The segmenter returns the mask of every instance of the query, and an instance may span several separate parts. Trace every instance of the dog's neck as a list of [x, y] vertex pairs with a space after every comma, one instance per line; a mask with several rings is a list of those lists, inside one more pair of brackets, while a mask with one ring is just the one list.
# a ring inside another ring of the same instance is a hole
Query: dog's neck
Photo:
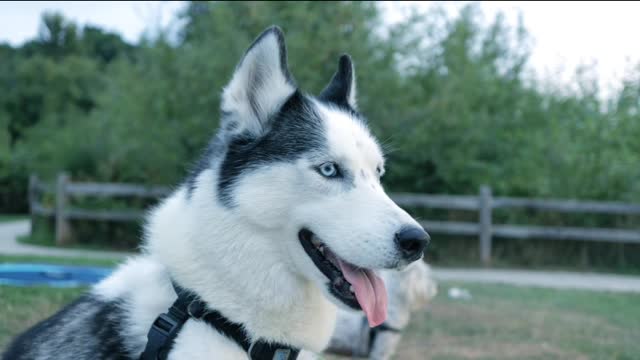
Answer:
[[336, 309], [313, 283], [299, 276], [292, 270], [294, 266], [279, 252], [274, 249], [273, 243], [279, 234], [266, 231], [259, 232], [240, 223], [227, 212], [212, 204], [213, 189], [208, 190], [204, 188], [188, 197], [185, 189], [180, 190], [155, 209], [149, 218], [146, 235], [146, 249], [152, 257], [167, 267], [174, 281], [198, 294], [210, 307], [219, 311], [230, 320], [242, 324], [253, 339], [261, 338], [319, 352], [327, 345], [334, 327]]

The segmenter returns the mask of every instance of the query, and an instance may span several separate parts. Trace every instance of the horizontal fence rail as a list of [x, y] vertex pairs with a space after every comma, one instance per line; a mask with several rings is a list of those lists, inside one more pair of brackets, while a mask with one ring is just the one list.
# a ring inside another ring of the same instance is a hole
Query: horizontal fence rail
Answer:
[[543, 211], [547, 211], [571, 213], [596, 213], [620, 215], [640, 215], [640, 204], [631, 204], [616, 202], [605, 202], [583, 201], [569, 200], [547, 199], [534, 199], [506, 197], [497, 197], [493, 199], [492, 208], [518, 208], [531, 209]]
[[[480, 258], [484, 264], [490, 264], [492, 238], [566, 240], [591, 241], [640, 244], [640, 229], [590, 228], [501, 224], [493, 224], [492, 213], [493, 209], [523, 209], [549, 212], [570, 213], [585, 213], [640, 216], [640, 204], [613, 202], [585, 201], [556, 199], [538, 199], [507, 197], [493, 197], [489, 187], [482, 186], [477, 196], [437, 195], [402, 193], [391, 194], [392, 199], [401, 207], [414, 208], [431, 208], [453, 210], [472, 211], [478, 213], [478, 222], [435, 221], [429, 220], [421, 221], [421, 225], [426, 228], [428, 232], [447, 235], [478, 236]], [[59, 174], [56, 184], [48, 184], [31, 175], [29, 185], [29, 200], [32, 218], [39, 216], [54, 217], [56, 221], [56, 242], [61, 245], [70, 241], [70, 227], [69, 220], [86, 220], [124, 222], [141, 220], [146, 213], [139, 209], [97, 210], [81, 209], [70, 206], [69, 201], [75, 197], [87, 197], [110, 198], [114, 197], [161, 198], [169, 194], [172, 189], [161, 186], [147, 186], [134, 184], [82, 182], [71, 182], [67, 174]], [[55, 207], [46, 207], [40, 201], [41, 195], [46, 193], [55, 194]]]
[[443, 208], [455, 210], [479, 210], [479, 203], [478, 198], [474, 197], [466, 196], [438, 195], [412, 194], [410, 193], [396, 193], [391, 195], [392, 199], [400, 206], [412, 207]]
[[120, 222], [127, 221], [136, 221], [142, 219], [145, 213], [143, 211], [131, 210], [89, 210], [72, 208], [65, 211], [65, 216], [70, 219], [85, 220], [110, 221], [116, 221]]
[[420, 221], [420, 224], [431, 233], [437, 233], [447, 235], [457, 235], [474, 236], [480, 234], [480, 228], [479, 224], [475, 223], [464, 222], [442, 221]]
[[70, 183], [66, 185], [66, 191], [69, 195], [76, 196], [116, 197], [136, 197], [157, 198], [167, 195], [170, 191], [169, 187], [153, 186], [147, 186], [131, 184], [111, 183], [94, 183], [86, 182], [84, 183]]
[[555, 227], [529, 226], [521, 226], [501, 225], [493, 227], [493, 236], [497, 237], [519, 239], [538, 239], [595, 241], [621, 243], [640, 243], [640, 230], [626, 230], [618, 229], [596, 228]]

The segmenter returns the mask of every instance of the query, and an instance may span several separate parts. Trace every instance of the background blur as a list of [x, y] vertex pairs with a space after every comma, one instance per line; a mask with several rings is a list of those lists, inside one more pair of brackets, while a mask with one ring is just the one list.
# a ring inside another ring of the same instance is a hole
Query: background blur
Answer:
[[[510, 272], [503, 276], [521, 287], [465, 283], [487, 268], [536, 270], [542, 282], [563, 287], [640, 290], [640, 279], [629, 277], [586, 278], [582, 271], [640, 275], [640, 63], [638, 3], [593, 3], [460, 2], [456, 3], [330, 2], [1, 2], [0, 7], [0, 265], [27, 262], [112, 266], [119, 261], [139, 244], [141, 221], [128, 221], [131, 210], [145, 210], [158, 199], [137, 187], [99, 187], [93, 183], [118, 183], [173, 187], [181, 182], [218, 125], [220, 93], [248, 44], [265, 28], [276, 23], [286, 34], [291, 70], [303, 90], [317, 95], [334, 73], [338, 56], [347, 51], [355, 60], [360, 108], [387, 149], [389, 164], [383, 183], [393, 193], [470, 196], [475, 198], [433, 197], [428, 200], [449, 204], [441, 208], [406, 205], [415, 216], [465, 230], [433, 232], [426, 260], [436, 267], [441, 289], [429, 312], [417, 315], [400, 348], [399, 359], [634, 359], [640, 354], [640, 298], [636, 295], [522, 287], [530, 275]], [[0, 286], [0, 349], [19, 331], [47, 316], [85, 290]], [[510, 228], [493, 238], [491, 260], [483, 262], [479, 245], [483, 226], [480, 190], [485, 185], [496, 199], [514, 199], [529, 206], [493, 209], [494, 236], [503, 224], [519, 224], [530, 229], [569, 227], [586, 238], [548, 240], [543, 230], [519, 237], [524, 230]], [[80, 215], [57, 222], [61, 180], [83, 183], [68, 200]], [[564, 200], [608, 202], [582, 204], [579, 211], [547, 211], [553, 208], [577, 208]], [[85, 196], [128, 191], [145, 196]], [[455, 278], [453, 268], [476, 268], [486, 266]], [[566, 279], [540, 270], [573, 271]], [[69, 230], [64, 242], [58, 241], [61, 227]], [[553, 206], [535, 201], [560, 198]], [[593, 213], [595, 208], [615, 210]]]
[[[574, 20], [553, 15], [555, 11], [567, 13], [570, 4], [549, 5], [478, 3], [416, 4], [332, 3], [122, 3], [118, 4], [14, 3], [2, 4], [4, 44], [0, 45], [0, 212], [27, 213], [27, 180], [31, 173], [51, 182], [62, 169], [74, 180], [165, 185], [177, 185], [217, 127], [220, 92], [248, 43], [268, 25], [279, 24], [286, 32], [292, 71], [303, 89], [315, 94], [328, 82], [340, 53], [350, 52], [357, 66], [360, 106], [378, 137], [387, 145], [390, 168], [384, 184], [392, 191], [424, 193], [475, 194], [483, 183], [491, 187], [495, 196], [640, 201], [640, 114], [639, 109], [640, 69], [629, 56], [640, 56], [615, 45], [619, 36], [623, 44], [629, 33], [614, 25], [594, 29], [587, 22], [601, 11], [610, 15], [601, 24], [625, 22], [624, 9], [604, 4], [586, 6]], [[575, 241], [513, 241], [496, 239], [494, 245], [498, 263], [534, 265], [597, 267], [640, 270], [639, 246]], [[638, 228], [638, 219], [623, 216], [559, 214], [511, 211], [497, 215], [519, 223], [532, 224]], [[75, 225], [77, 241], [130, 249], [138, 243], [137, 226], [80, 221]], [[435, 242], [429, 257], [433, 262], [473, 262], [477, 260], [475, 239], [456, 238]], [[476, 214], [437, 211], [421, 214], [433, 218], [464, 219]], [[526, 9], [530, 11], [542, 42], [528, 31]], [[53, 231], [44, 222], [36, 233], [42, 238]], [[566, 20], [567, 35], [560, 31], [558, 19]], [[547, 12], [549, 27], [540, 22]], [[110, 207], [125, 207], [114, 200]]]

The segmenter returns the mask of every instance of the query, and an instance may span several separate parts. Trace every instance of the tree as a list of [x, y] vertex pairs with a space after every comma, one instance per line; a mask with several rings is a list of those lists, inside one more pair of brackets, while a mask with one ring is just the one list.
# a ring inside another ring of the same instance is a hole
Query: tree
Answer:
[[120, 35], [105, 31], [95, 26], [87, 25], [82, 30], [80, 44], [81, 52], [86, 56], [90, 58], [99, 60], [103, 64], [109, 64], [120, 56], [124, 56], [131, 60], [133, 59], [134, 47], [125, 42]]

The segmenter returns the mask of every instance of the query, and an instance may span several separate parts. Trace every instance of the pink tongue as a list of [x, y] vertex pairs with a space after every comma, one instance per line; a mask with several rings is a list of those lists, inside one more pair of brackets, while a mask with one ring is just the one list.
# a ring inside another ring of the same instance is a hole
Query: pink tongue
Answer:
[[386, 320], [387, 312], [387, 292], [383, 281], [372, 270], [359, 269], [338, 259], [340, 267], [347, 281], [353, 286], [357, 300], [367, 317], [370, 327], [374, 327], [380, 325]]

